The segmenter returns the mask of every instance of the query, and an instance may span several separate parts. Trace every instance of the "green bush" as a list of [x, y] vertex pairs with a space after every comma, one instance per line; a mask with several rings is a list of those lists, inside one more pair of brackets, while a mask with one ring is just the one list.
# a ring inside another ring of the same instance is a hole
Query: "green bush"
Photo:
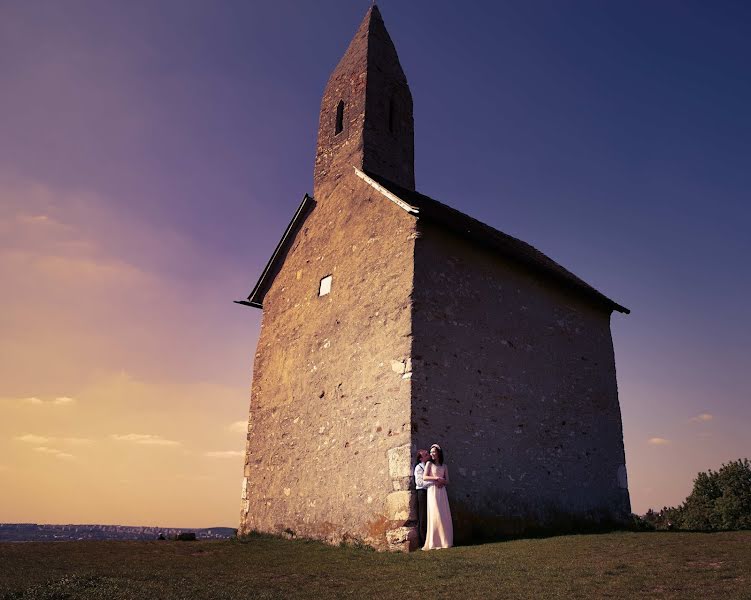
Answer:
[[751, 462], [747, 459], [739, 459], [722, 465], [718, 471], [700, 472], [694, 482], [693, 490], [680, 508], [678, 524], [683, 529], [706, 531], [751, 529]]
[[658, 513], [651, 509], [641, 518], [658, 530], [680, 529], [698, 531], [714, 531], [751, 529], [751, 462], [746, 458], [724, 463], [718, 471], [700, 472], [695, 479], [692, 491], [680, 507], [664, 507]]
[[669, 531], [675, 529], [678, 525], [680, 521], [680, 508], [670, 507], [663, 507], [659, 512], [649, 509], [645, 515], [641, 518], [655, 530], [662, 530]]

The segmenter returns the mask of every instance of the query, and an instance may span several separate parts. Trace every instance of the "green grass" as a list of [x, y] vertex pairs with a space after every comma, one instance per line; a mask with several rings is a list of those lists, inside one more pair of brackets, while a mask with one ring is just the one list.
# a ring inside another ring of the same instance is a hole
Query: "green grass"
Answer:
[[705, 533], [616, 533], [517, 540], [406, 555], [381, 553], [355, 548], [336, 548], [315, 542], [254, 536], [245, 541], [151, 542], [81, 542], [0, 544], [0, 599], [44, 598], [57, 600], [86, 598], [119, 599], [152, 598], [156, 599], [333, 598], [538, 598], [678, 598], [682, 599], [751, 598], [751, 532]]

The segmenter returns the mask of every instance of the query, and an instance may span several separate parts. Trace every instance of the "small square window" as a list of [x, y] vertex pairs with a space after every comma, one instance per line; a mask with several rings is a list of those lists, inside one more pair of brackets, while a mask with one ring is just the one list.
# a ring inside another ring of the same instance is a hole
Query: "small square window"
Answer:
[[328, 275], [320, 280], [319, 296], [323, 296], [329, 294], [331, 290], [332, 276]]

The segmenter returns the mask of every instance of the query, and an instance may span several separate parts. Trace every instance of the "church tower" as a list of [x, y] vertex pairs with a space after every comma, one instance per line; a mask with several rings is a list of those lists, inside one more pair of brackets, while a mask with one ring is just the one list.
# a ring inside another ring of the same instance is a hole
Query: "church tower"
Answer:
[[322, 99], [314, 175], [314, 197], [321, 200], [345, 173], [350, 174], [354, 167], [383, 177], [408, 189], [414, 190], [414, 132], [412, 96], [392, 41], [385, 27], [379, 9], [375, 5], [370, 8], [348, 48], [329, 78]]
[[406, 78], [377, 6], [371, 7], [326, 85], [321, 105], [314, 173], [314, 196], [305, 195], [250, 295], [239, 303], [264, 311], [253, 366], [239, 533], [263, 532], [403, 551], [419, 548], [412, 467], [415, 449], [440, 442], [451, 466], [449, 493], [456, 542], [544, 527], [563, 530], [575, 523], [619, 523], [628, 520], [630, 507], [610, 319], [613, 312], [630, 312], [531, 246], [415, 190], [413, 105]]

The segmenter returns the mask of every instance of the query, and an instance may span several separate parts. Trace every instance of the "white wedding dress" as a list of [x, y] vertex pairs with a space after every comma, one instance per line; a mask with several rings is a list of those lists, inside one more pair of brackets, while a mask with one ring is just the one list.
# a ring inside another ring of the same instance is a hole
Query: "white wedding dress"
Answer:
[[[449, 548], [453, 546], [453, 526], [446, 488], [433, 485], [427, 489], [427, 531], [426, 540], [423, 550], [427, 550], [443, 548]], [[444, 478], [447, 470], [445, 465], [438, 466], [430, 462], [425, 474]]]

